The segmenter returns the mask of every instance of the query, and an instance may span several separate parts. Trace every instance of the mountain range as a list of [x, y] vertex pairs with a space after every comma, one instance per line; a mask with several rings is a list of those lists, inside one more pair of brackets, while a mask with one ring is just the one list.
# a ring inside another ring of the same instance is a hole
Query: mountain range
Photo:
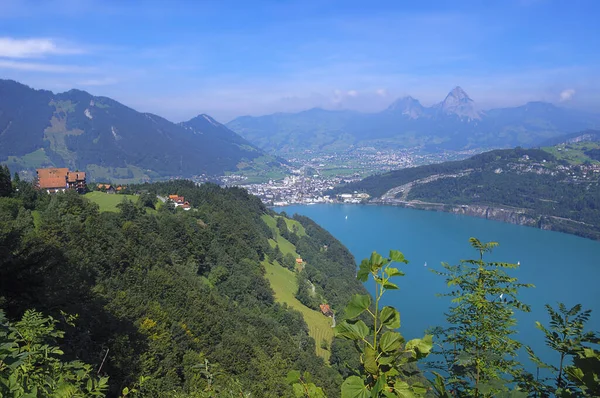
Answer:
[[[136, 181], [176, 176], [189, 177], [196, 175], [221, 175], [228, 171], [236, 171], [239, 165], [246, 166], [259, 158], [264, 163], [265, 153], [234, 132], [207, 115], [202, 114], [186, 122], [176, 124], [154, 114], [138, 112], [108, 97], [97, 97], [83, 91], [75, 90], [57, 94], [44, 90], [36, 90], [14, 81], [0, 79], [0, 161], [7, 164], [13, 171], [30, 171], [35, 168], [48, 166], [65, 167], [87, 171], [92, 180]], [[278, 162], [273, 157], [267, 157], [267, 161]]]
[[346, 110], [328, 110], [316, 108], [296, 113], [279, 113], [257, 117], [245, 116], [234, 119], [227, 126], [264, 150], [281, 153], [294, 152], [300, 149], [309, 149], [315, 151], [337, 151], [359, 146], [372, 146], [376, 148], [404, 148], [419, 147], [429, 152], [495, 147], [536, 146], [548, 139], [566, 133], [600, 127], [600, 115], [562, 107], [543, 102], [531, 102], [521, 106], [482, 111], [462, 88], [457, 87], [450, 91], [443, 101], [430, 107], [425, 107], [416, 99], [409, 96], [398, 99], [385, 110], [375, 113], [363, 113]]

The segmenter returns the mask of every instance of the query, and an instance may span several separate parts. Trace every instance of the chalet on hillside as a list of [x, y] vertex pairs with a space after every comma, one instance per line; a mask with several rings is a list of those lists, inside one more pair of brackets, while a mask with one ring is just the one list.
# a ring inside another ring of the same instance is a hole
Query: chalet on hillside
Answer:
[[169, 195], [169, 200], [173, 202], [175, 206], [176, 207], [180, 207], [184, 210], [186, 210], [186, 211], [191, 209], [191, 206], [189, 202], [184, 200], [186, 199], [182, 196], [176, 195]]
[[183, 204], [185, 200], [183, 196], [175, 195], [169, 195], [169, 200], [171, 200], [177, 207], [177, 205], [181, 205]]
[[320, 304], [320, 309], [323, 314], [324, 315], [330, 317], [334, 315], [333, 312], [328, 304]]
[[86, 190], [86, 173], [77, 171], [73, 172], [66, 168], [44, 168], [40, 169], [37, 169], [36, 187], [41, 190], [45, 190], [49, 193], [63, 192], [68, 189], [73, 189], [80, 193], [84, 193]]
[[97, 187], [97, 189], [105, 192], [109, 194], [113, 194], [116, 193], [116, 189], [110, 184], [98, 184]]
[[303, 264], [303, 262], [302, 258], [296, 258], [296, 264], [301, 265]]

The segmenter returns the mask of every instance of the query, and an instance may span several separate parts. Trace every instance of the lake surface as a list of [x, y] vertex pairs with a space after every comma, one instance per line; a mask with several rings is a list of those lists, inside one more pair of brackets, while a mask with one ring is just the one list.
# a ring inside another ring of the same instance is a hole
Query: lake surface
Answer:
[[[518, 313], [518, 340], [533, 347], [542, 359], [556, 361], [544, 344], [542, 332], [535, 328], [535, 320], [547, 325], [549, 320], [544, 305], [562, 302], [569, 307], [580, 302], [585, 309], [593, 309], [587, 330], [600, 330], [600, 242], [561, 233], [447, 213], [424, 211], [391, 206], [351, 205], [330, 205], [293, 206], [281, 207], [275, 211], [284, 211], [290, 216], [296, 213], [308, 216], [330, 232], [348, 248], [359, 262], [374, 250], [385, 256], [393, 249], [402, 251], [410, 263], [401, 267], [407, 276], [398, 279], [400, 290], [387, 292], [383, 299], [384, 305], [393, 305], [400, 311], [402, 325], [400, 330], [407, 339], [421, 337], [426, 328], [444, 324], [444, 313], [450, 305], [449, 298], [435, 296], [448, 290], [443, 278], [434, 274], [431, 269], [442, 270], [441, 262], [456, 264], [462, 259], [475, 258], [477, 254], [467, 240], [475, 236], [483, 242], [496, 241], [500, 244], [487, 260], [521, 263], [521, 268], [508, 272], [524, 283], [532, 283], [537, 287], [521, 290], [520, 300], [532, 307], [532, 312], [527, 314]], [[373, 285], [369, 284], [368, 289], [373, 294]], [[523, 364], [529, 362], [522, 357]]]

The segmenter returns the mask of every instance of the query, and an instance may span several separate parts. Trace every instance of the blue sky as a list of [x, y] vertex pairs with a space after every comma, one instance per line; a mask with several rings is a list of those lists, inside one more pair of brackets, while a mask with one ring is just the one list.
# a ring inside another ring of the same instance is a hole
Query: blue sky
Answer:
[[597, 0], [411, 1], [258, 1], [167, 1], [161, 2], [109, 1], [0, 1], [0, 77], [18, 80], [31, 86], [59, 92], [77, 88], [113, 98], [140, 111], [152, 112], [178, 122], [206, 112], [223, 122], [240, 115], [302, 110], [318, 106], [330, 109], [381, 110], [398, 97], [411, 94], [426, 106], [441, 101], [450, 89], [460, 84], [481, 108], [519, 105], [529, 101], [541, 100], [600, 112], [600, 4]]

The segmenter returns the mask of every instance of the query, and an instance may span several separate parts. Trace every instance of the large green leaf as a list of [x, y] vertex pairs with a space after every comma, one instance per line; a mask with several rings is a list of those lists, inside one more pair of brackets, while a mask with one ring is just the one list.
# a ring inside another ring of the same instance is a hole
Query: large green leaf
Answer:
[[363, 283], [367, 281], [370, 273], [370, 264], [368, 260], [367, 259], [363, 259], [360, 264], [359, 269], [357, 273], [357, 279]]
[[386, 353], [392, 352], [398, 350], [401, 346], [404, 340], [400, 333], [391, 331], [386, 331], [381, 337], [379, 342], [379, 346], [382, 351]]
[[354, 318], [358, 316], [368, 308], [371, 303], [370, 295], [361, 295], [357, 294], [353, 295], [350, 301], [346, 307], [345, 312], [346, 316], [350, 319]]
[[381, 255], [374, 251], [371, 255], [369, 262], [371, 272], [374, 272], [378, 270], [382, 267], [383, 263], [383, 258]]
[[390, 250], [389, 256], [390, 258], [393, 262], [397, 262], [408, 263], [408, 262], [405, 258], [402, 252], [395, 250]]
[[300, 381], [301, 375], [300, 371], [296, 370], [291, 370], [293, 371], [288, 372], [286, 379], [287, 384], [291, 384], [296, 383]]
[[385, 271], [389, 277], [400, 276], [404, 276], [405, 274], [397, 268], [392, 267], [388, 267]]
[[385, 374], [381, 374], [378, 379], [371, 392], [371, 398], [375, 398], [379, 397], [379, 393], [384, 391], [384, 388], [388, 387], [387, 386], [387, 382]]
[[400, 288], [397, 285], [388, 281], [383, 283], [383, 287], [388, 290], [397, 290]]
[[318, 387], [312, 383], [307, 386], [308, 394], [309, 398], [327, 398], [324, 392], [321, 387]]
[[414, 398], [415, 396], [410, 387], [408, 383], [401, 381], [397, 381], [394, 385], [394, 392], [396, 393], [397, 397], [406, 398]]
[[391, 365], [395, 360], [398, 355], [396, 354], [398, 353], [391, 353], [387, 354], [385, 353], [381, 353], [378, 360], [379, 365]]
[[379, 316], [381, 324], [385, 326], [390, 329], [394, 329], [399, 328], [401, 324], [400, 321], [400, 315], [398, 311], [394, 308], [390, 306], [385, 306], [381, 311]]
[[341, 387], [341, 398], [370, 398], [371, 396], [370, 392], [364, 384], [363, 380], [357, 376], [349, 376], [343, 383]]
[[364, 350], [363, 357], [363, 365], [366, 371], [373, 375], [377, 375], [379, 372], [379, 368], [376, 359], [378, 353], [367, 345]]
[[334, 329], [335, 335], [341, 337], [352, 340], [361, 340], [368, 335], [370, 330], [362, 320], [356, 321], [344, 321], [338, 324]]
[[416, 354], [416, 358], [418, 359], [426, 357], [430, 352], [433, 346], [432, 335], [427, 335], [422, 339], [414, 339], [409, 341], [406, 346], [406, 350], [414, 350]]

